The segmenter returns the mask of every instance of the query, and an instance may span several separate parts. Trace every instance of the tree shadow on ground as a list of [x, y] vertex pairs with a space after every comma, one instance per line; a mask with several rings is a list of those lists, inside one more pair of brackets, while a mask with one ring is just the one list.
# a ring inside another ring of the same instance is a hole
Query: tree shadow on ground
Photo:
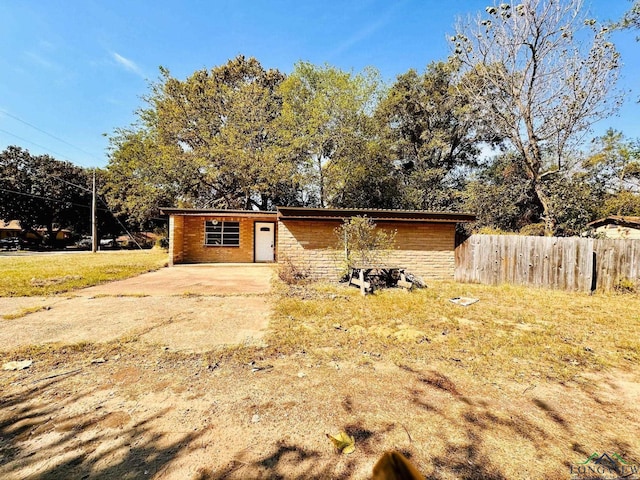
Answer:
[[[512, 473], [500, 463], [499, 456], [494, 455], [495, 439], [502, 435], [513, 439], [521, 445], [526, 445], [529, 451], [541, 453], [547, 449], [552, 435], [542, 422], [537, 421], [514, 409], [498, 411], [489, 403], [481, 399], [465, 396], [461, 388], [447, 376], [437, 371], [418, 371], [403, 365], [402, 369], [413, 374], [415, 380], [409, 389], [409, 397], [412, 403], [429, 414], [439, 416], [452, 432], [459, 434], [450, 436], [444, 431], [439, 436], [446, 453], [429, 457], [426, 464], [422, 465], [423, 469], [432, 469], [425, 477], [434, 480], [445, 478], [502, 480], [510, 477]], [[534, 403], [545, 415], [563, 428], [568, 428], [563, 418], [550, 406], [542, 400], [534, 399]], [[521, 459], [525, 463], [534, 459]]]
[[[21, 478], [28, 472], [28, 477], [46, 480], [102, 478], [109, 479], [149, 478], [161, 471], [184, 449], [200, 436], [202, 432], [179, 434], [177, 440], [172, 432], [158, 432], [152, 424], [153, 420], [169, 411], [168, 407], [131, 425], [126, 420], [113, 428], [105, 428], [99, 424], [115, 417], [113, 413], [101, 411], [71, 414], [74, 403], [93, 394], [96, 389], [87, 391], [80, 395], [59, 396], [52, 398], [46, 394], [64, 378], [57, 378], [0, 399], [0, 476], [4, 478]], [[28, 451], [26, 445], [39, 436], [43, 447], [34, 453], [32, 444]]]
[[275, 480], [283, 480], [287, 478], [302, 478], [311, 480], [336, 479], [347, 479], [352, 476], [355, 466], [355, 459], [347, 461], [345, 466], [340, 462], [326, 464], [323, 460], [325, 453], [313, 450], [309, 450], [284, 442], [278, 442], [272, 451], [254, 461], [246, 462], [235, 460], [225, 467], [216, 470], [206, 469], [201, 470], [195, 480], [218, 480], [235, 478], [242, 479], [267, 478]]

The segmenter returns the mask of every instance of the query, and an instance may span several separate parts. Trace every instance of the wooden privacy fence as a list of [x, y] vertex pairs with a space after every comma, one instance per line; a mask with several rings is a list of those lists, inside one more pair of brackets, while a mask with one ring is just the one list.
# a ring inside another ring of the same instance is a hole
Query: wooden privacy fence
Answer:
[[472, 235], [456, 248], [455, 259], [456, 264], [455, 277], [456, 281], [489, 284], [507, 283], [579, 291], [611, 291], [623, 278], [636, 282], [640, 281], [640, 240], [603, 239], [542, 237], [507, 235]]

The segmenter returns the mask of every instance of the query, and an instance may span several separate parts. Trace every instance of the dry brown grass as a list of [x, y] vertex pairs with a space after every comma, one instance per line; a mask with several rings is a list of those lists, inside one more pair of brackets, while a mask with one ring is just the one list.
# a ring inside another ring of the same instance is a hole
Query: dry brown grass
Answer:
[[[628, 368], [640, 361], [640, 343], [637, 338], [640, 327], [640, 295], [590, 295], [557, 291], [528, 289], [523, 287], [467, 285], [443, 282], [430, 284], [430, 288], [411, 292], [399, 290], [383, 290], [371, 296], [361, 297], [357, 289], [327, 285], [319, 285], [289, 290], [278, 302], [271, 341], [284, 353], [291, 354], [302, 350], [323, 359], [348, 360], [363, 363], [383, 357], [397, 364], [443, 362], [464, 368], [472, 375], [527, 381], [537, 378], [564, 381], [574, 378], [577, 374], [609, 368]], [[479, 302], [467, 307], [452, 304], [449, 299], [460, 296], [480, 298]]]

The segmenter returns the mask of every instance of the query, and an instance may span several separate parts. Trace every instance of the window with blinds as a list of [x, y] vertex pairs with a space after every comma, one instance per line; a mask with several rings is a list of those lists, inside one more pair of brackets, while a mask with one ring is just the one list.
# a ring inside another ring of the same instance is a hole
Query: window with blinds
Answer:
[[205, 221], [205, 245], [210, 246], [230, 246], [235, 247], [239, 246], [240, 228], [240, 222], [223, 222], [213, 220], [215, 221]]

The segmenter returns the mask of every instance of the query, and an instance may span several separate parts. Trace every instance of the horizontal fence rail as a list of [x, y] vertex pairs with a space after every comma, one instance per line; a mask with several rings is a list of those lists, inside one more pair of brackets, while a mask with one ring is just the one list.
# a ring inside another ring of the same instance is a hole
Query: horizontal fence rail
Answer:
[[456, 248], [455, 260], [456, 264], [455, 277], [456, 281], [489, 284], [506, 283], [578, 291], [611, 291], [624, 280], [635, 282], [640, 281], [640, 240], [605, 239], [541, 237], [510, 235], [472, 235]]

